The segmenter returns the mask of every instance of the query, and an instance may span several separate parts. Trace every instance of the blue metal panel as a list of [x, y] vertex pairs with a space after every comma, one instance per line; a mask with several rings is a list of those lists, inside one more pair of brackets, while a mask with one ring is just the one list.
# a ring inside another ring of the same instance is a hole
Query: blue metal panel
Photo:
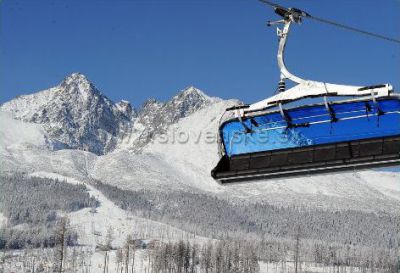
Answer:
[[[324, 144], [370, 138], [400, 135], [400, 101], [396, 98], [389, 98], [377, 101], [379, 106], [370, 101], [347, 102], [339, 104], [332, 104], [332, 109], [338, 120], [337, 122], [331, 122], [331, 118], [324, 105], [318, 105], [302, 107], [287, 110], [287, 113], [295, 127], [288, 127], [288, 124], [279, 113], [269, 113], [251, 118], [256, 122], [251, 123], [250, 119], [245, 119], [244, 122], [248, 128], [251, 128], [252, 133], [246, 133], [242, 124], [237, 120], [230, 121], [222, 125], [220, 129], [227, 156], [280, 149], [291, 148], [320, 144]], [[384, 114], [378, 116], [378, 107]], [[297, 128], [296, 125], [304, 125]]]

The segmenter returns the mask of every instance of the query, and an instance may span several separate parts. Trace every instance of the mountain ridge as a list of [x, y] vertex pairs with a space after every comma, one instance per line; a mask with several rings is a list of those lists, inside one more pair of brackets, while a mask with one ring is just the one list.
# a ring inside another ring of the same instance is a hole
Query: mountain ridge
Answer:
[[[1, 105], [0, 110], [8, 112], [16, 119], [34, 123], [43, 124], [48, 137], [48, 147], [53, 150], [66, 149], [79, 149], [89, 151], [99, 155], [105, 154], [115, 150], [120, 143], [127, 142], [131, 144], [133, 150], [139, 151], [152, 139], [154, 135], [163, 133], [169, 125], [207, 105], [219, 100], [218, 98], [211, 98], [195, 87], [190, 86], [177, 93], [169, 102], [158, 102], [154, 100], [147, 102], [140, 109], [135, 109], [129, 101], [123, 100], [115, 103], [106, 96], [82, 73], [72, 73], [54, 87], [31, 94], [19, 96]], [[125, 138], [132, 138], [136, 140], [136, 145]]]

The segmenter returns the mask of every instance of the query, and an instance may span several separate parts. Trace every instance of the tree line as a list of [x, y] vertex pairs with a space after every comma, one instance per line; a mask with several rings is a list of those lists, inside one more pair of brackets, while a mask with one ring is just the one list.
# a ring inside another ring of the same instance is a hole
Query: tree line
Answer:
[[[34, 247], [52, 247], [56, 244], [54, 235], [55, 224], [60, 217], [57, 212], [69, 213], [88, 207], [98, 207], [98, 201], [94, 198], [90, 196], [85, 185], [81, 184], [76, 185], [55, 179], [32, 177], [17, 173], [18, 174], [0, 176], [0, 188], [2, 192], [0, 195], [0, 211], [7, 219], [7, 224], [0, 228], [0, 249], [4, 248], [13, 249], [21, 249], [29, 246]], [[67, 237], [67, 245], [73, 245], [77, 240], [77, 233], [71, 231]]]
[[314, 208], [307, 208], [299, 206], [277, 206], [266, 203], [234, 203], [208, 194], [185, 192], [187, 191], [160, 192], [145, 190], [132, 191], [123, 189], [96, 181], [94, 185], [118, 206], [139, 216], [166, 223], [183, 229], [192, 233], [211, 238], [221, 239], [228, 238], [252, 238], [256, 239], [267, 238], [291, 238], [300, 225], [302, 232], [302, 237], [306, 239], [323, 241], [354, 246], [363, 246], [393, 249], [398, 246], [398, 239], [397, 232], [399, 227], [400, 219], [398, 215], [391, 215], [384, 212], [380, 213], [356, 211], [352, 210], [332, 211]]

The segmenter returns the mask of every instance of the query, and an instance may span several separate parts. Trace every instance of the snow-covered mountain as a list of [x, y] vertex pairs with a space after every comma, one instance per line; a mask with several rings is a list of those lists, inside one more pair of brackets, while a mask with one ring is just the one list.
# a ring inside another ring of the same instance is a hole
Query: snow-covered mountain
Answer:
[[122, 139], [120, 146], [135, 150], [136, 151], [140, 151], [152, 140], [157, 136], [166, 132], [167, 128], [171, 125], [205, 107], [220, 101], [220, 99], [209, 97], [200, 90], [192, 86], [190, 86], [182, 90], [168, 102], [160, 102], [154, 99], [150, 99], [146, 101], [138, 112], [137, 118], [134, 123], [133, 129], [126, 135]]
[[28, 122], [42, 124], [48, 138], [48, 144], [53, 149], [61, 149], [65, 148], [86, 150], [98, 154], [103, 154], [115, 148], [116, 143], [116, 139], [120, 131], [129, 126], [136, 113], [129, 104], [122, 103], [115, 104], [105, 96], [83, 75], [79, 73], [74, 73], [67, 77], [57, 86], [34, 94], [21, 96], [14, 99], [2, 105], [0, 110], [8, 112], [15, 118]]
[[[81, 74], [72, 74], [56, 87], [34, 94], [17, 98], [2, 105], [1, 121], [9, 125], [0, 127], [0, 141], [3, 171], [41, 172], [54, 173], [83, 180], [94, 179], [125, 189], [132, 190], [144, 189], [159, 191], [170, 191], [183, 190], [215, 195], [239, 202], [267, 201], [274, 204], [284, 205], [299, 204], [307, 206], [335, 209], [352, 209], [368, 211], [376, 210], [394, 211], [400, 209], [400, 188], [398, 187], [399, 173], [372, 171], [361, 171], [352, 173], [332, 174], [286, 179], [279, 179], [232, 186], [220, 186], [210, 176], [210, 170], [218, 162], [217, 135], [219, 119], [226, 108], [238, 102], [237, 100], [223, 100], [210, 97], [192, 86], [181, 91], [168, 102], [160, 102], [153, 100], [146, 101], [140, 109], [135, 109], [126, 101], [114, 103], [103, 95]], [[46, 143], [54, 143], [46, 150]], [[31, 133], [20, 133], [26, 129]]]
[[144, 146], [157, 134], [163, 133], [169, 125], [207, 105], [217, 100], [209, 97], [199, 90], [193, 87], [189, 87], [183, 90], [170, 101], [163, 103], [152, 100], [147, 101], [139, 111], [133, 108], [129, 102], [125, 101], [114, 103], [100, 92], [83, 74], [73, 73], [67, 77], [57, 86], [34, 94], [21, 96], [1, 105], [0, 110], [10, 113], [14, 118], [33, 123], [42, 124], [46, 134], [48, 146], [53, 150], [66, 149], [79, 149], [89, 151], [98, 155], [102, 155], [114, 150], [120, 144], [128, 144], [130, 148], [138, 150]]

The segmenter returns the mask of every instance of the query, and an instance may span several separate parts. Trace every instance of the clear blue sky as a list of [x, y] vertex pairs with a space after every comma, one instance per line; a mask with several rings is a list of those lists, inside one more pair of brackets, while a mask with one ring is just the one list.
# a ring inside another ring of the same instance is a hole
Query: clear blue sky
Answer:
[[[277, 37], [274, 28], [265, 27], [265, 21], [277, 18], [271, 9], [255, 0], [191, 0], [151, 1], [106, 0], [33, 1], [3, 0], [1, 4], [0, 63], [0, 102], [6, 101], [20, 94], [32, 93], [56, 85], [67, 75], [76, 71], [86, 74], [91, 81], [112, 100], [127, 99], [137, 106], [150, 97], [165, 101], [185, 86], [194, 85], [210, 95], [226, 98], [237, 98], [250, 103], [264, 98], [274, 92], [279, 75], [276, 62]], [[293, 72], [307, 78], [337, 83], [364, 85], [389, 82], [400, 90], [400, 46], [311, 21], [304, 21], [303, 25], [294, 27], [287, 49], [287, 64]], [[298, 7], [314, 15], [393, 37], [400, 38], [400, 0], [327, 0], [323, 1], [301, 0], [296, 1], [274, 0], [282, 5]]]

